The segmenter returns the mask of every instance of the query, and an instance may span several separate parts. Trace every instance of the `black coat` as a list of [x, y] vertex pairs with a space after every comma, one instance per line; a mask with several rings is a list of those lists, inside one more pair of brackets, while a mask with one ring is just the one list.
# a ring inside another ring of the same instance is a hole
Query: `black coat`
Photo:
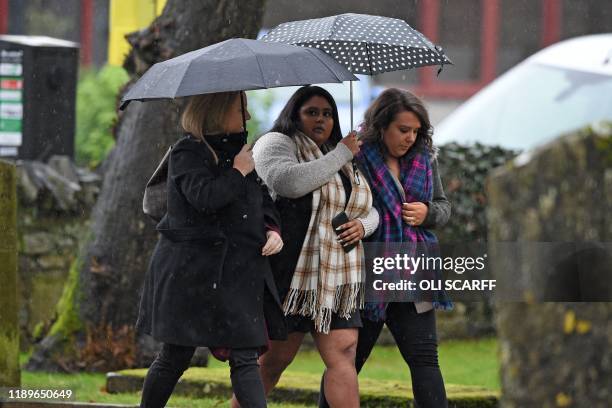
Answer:
[[209, 148], [190, 135], [177, 142], [170, 155], [168, 181], [168, 211], [157, 227], [161, 235], [151, 259], [144, 285], [137, 327], [162, 342], [191, 346], [246, 348], [267, 345], [266, 320], [270, 339], [284, 339], [286, 335], [284, 319], [267, 257], [260, 255], [266, 240], [264, 222], [270, 225], [279, 225], [278, 216], [268, 192], [254, 172], [245, 177], [238, 171], [232, 168], [235, 152], [225, 152], [219, 135], [219, 144], [213, 144], [220, 162], [216, 164]]
[[291, 199], [279, 196], [276, 198], [276, 207], [280, 215], [284, 227], [281, 234], [284, 245], [282, 251], [276, 255], [270, 257], [271, 266], [277, 288], [278, 288], [280, 299], [284, 299], [289, 292], [290, 286], [308, 228], [312, 211], [312, 193], [309, 193], [304, 196], [296, 199]]

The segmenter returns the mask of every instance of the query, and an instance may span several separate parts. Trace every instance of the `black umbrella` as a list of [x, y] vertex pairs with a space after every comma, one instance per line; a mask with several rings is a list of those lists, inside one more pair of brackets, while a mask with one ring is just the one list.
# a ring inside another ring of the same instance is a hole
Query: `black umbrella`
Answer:
[[141, 101], [180, 97], [210, 93], [248, 90], [319, 83], [338, 83], [346, 81], [359, 80], [342, 65], [320, 50], [276, 43], [269, 43], [247, 39], [238, 38], [227, 40], [153, 65], [133, 86], [123, 98], [120, 109], [124, 109], [131, 100]]
[[[422, 34], [408, 25], [404, 20], [386, 17], [349, 13], [329, 17], [283, 23], [267, 33], [261, 40], [272, 42], [277, 42], [321, 49], [354, 73], [373, 75], [385, 72], [414, 68], [424, 66], [453, 64], [440, 47], [434, 45]], [[352, 107], [352, 82], [351, 85], [351, 129], [353, 128]]]

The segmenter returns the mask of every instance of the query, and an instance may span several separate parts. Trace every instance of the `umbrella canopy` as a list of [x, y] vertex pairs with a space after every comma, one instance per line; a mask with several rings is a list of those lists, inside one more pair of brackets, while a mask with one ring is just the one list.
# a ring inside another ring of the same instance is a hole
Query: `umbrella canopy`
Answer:
[[372, 75], [392, 71], [414, 68], [423, 66], [453, 64], [440, 47], [434, 45], [422, 34], [408, 25], [405, 21], [393, 18], [360, 14], [348, 13], [330, 17], [290, 22], [281, 24], [266, 34], [261, 40], [272, 42], [277, 42], [321, 49], [354, 73]]
[[238, 38], [227, 40], [153, 65], [132, 87], [122, 100], [120, 109], [124, 109], [131, 100], [149, 100], [179, 97], [210, 93], [248, 90], [319, 83], [337, 83], [358, 80], [354, 75], [328, 55], [319, 50], [278, 43], [269, 43], [247, 39]]

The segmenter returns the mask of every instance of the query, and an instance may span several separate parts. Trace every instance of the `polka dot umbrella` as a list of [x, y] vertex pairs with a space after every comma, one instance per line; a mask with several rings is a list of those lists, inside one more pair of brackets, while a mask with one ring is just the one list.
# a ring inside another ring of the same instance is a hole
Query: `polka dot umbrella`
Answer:
[[[426, 66], [439, 65], [441, 70], [444, 64], [453, 64], [440, 47], [435, 45], [422, 34], [408, 25], [404, 20], [386, 17], [351, 13], [328, 17], [283, 23], [268, 32], [261, 40], [271, 42], [278, 42], [321, 49], [347, 68], [351, 73], [373, 75], [391, 71], [402, 70]], [[351, 84], [351, 129], [353, 128], [352, 97], [352, 81]]]

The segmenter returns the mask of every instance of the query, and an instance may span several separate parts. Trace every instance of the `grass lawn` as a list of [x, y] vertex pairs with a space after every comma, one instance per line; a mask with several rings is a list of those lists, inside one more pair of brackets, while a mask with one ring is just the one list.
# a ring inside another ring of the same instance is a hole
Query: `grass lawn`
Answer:
[[[497, 340], [493, 338], [467, 341], [463, 340], [454, 340], [442, 342], [439, 348], [439, 360], [445, 382], [453, 384], [481, 386], [493, 390], [499, 390], [500, 385], [498, 375]], [[359, 376], [362, 377], [383, 380], [403, 380], [410, 382], [410, 373], [397, 347], [375, 347]], [[324, 366], [316, 350], [304, 350], [299, 352], [293, 363], [289, 366], [288, 370], [320, 374], [323, 370]], [[212, 358], [210, 367], [219, 367], [225, 364]]]
[[[73, 401], [88, 402], [99, 402], [119, 404], [129, 404], [138, 405], [140, 401], [140, 393], [110, 394], [105, 391], [105, 374], [95, 374], [85, 373], [75, 374], [35, 373], [22, 371], [22, 388], [59, 389], [68, 389], [72, 390], [74, 397]], [[197, 400], [197, 404], [194, 404], [194, 400], [188, 397], [182, 396], [172, 396], [168, 404], [169, 407], [187, 408], [199, 407], [204, 408], [229, 406], [228, 401], [224, 399], [209, 398]], [[270, 403], [268, 407], [275, 408], [283, 407], [290, 408], [303, 408], [303, 405], [285, 404], [280, 404]]]
[[[499, 390], [497, 347], [497, 339], [485, 339], [484, 340], [462, 341], [454, 340], [441, 343], [439, 351], [439, 358], [445, 382], [450, 384], [482, 386], [494, 390]], [[139, 402], [139, 394], [109, 394], [104, 391], [105, 381], [105, 374], [56, 374], [34, 373], [23, 371], [22, 376], [22, 386], [28, 388], [69, 388], [74, 392], [77, 401], [135, 404]], [[396, 347], [376, 347], [359, 377], [383, 380], [410, 381], [409, 371]], [[305, 350], [300, 352], [288, 370], [318, 374], [322, 373], [323, 365], [316, 351], [312, 350]], [[177, 396], [170, 399], [169, 406], [178, 407], [190, 407], [195, 404], [191, 398]], [[197, 405], [203, 407], [211, 407], [226, 406], [227, 400], [209, 399], [198, 399]], [[278, 404], [271, 403], [269, 407], [279, 407], [296, 408], [302, 405]], [[211, 367], [221, 367], [225, 364], [211, 358]], [[22, 355], [22, 361], [27, 360], [27, 355]]]

